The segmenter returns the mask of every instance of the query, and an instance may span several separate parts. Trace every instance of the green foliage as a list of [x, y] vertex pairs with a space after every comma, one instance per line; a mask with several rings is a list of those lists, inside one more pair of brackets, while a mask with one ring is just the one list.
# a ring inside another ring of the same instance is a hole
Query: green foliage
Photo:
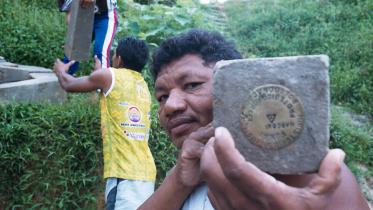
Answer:
[[204, 12], [204, 7], [189, 0], [190, 1], [181, 1], [172, 7], [167, 6], [160, 4], [143, 5], [130, 2], [119, 4], [120, 25], [118, 28], [117, 39], [124, 36], [131, 35], [136, 36], [148, 42], [152, 49], [158, 46], [160, 42], [169, 37], [177, 34], [188, 29], [197, 27], [202, 28], [211, 28], [210, 24], [206, 23], [206, 18]]
[[57, 0], [21, 0], [22, 4], [34, 7], [45, 9], [54, 10], [58, 10], [58, 5]]
[[1, 172], [0, 179], [0, 207], [9, 207], [23, 209], [75, 209], [84, 207], [94, 209], [97, 195], [103, 188], [101, 172], [102, 168], [102, 151], [100, 135], [98, 106], [87, 100], [80, 99], [84, 96], [79, 94], [67, 103], [59, 105], [43, 104], [10, 104], [0, 106], [0, 168]]
[[[27, 64], [47, 67], [51, 67], [55, 58], [63, 56], [63, 51], [62, 46], [64, 42], [65, 24], [64, 15], [59, 13], [55, 1], [43, 1], [9, 0], [2, 0], [0, 3], [0, 55], [5, 57], [8, 61], [23, 64]], [[50, 9], [52, 4], [55, 10]]]
[[328, 54], [331, 62], [331, 79], [332, 101], [336, 104], [346, 104], [358, 111], [373, 114], [373, 98], [370, 97], [373, 90], [373, 4], [372, 0], [344, 1], [325, 0], [321, 1], [287, 0], [264, 0], [258, 1], [243, 2], [238, 1], [227, 4], [226, 9], [231, 25], [231, 31], [236, 39], [241, 50], [248, 57], [260, 57], [283, 56], [315, 54]]
[[154, 0], [134, 0], [135, 3], [144, 4], [148, 5], [151, 4], [157, 3], [162, 4], [169, 6], [173, 6], [176, 2], [176, 0], [162, 0], [158, 1]]
[[[357, 163], [362, 164], [370, 170], [369, 173], [371, 177], [373, 174], [373, 136], [372, 138], [373, 131], [371, 127], [359, 125], [352, 121], [351, 117], [347, 114], [349, 110], [344, 110], [340, 108], [334, 106], [332, 107], [331, 134], [331, 148], [342, 148], [346, 153], [346, 161], [349, 166]], [[355, 168], [354, 172], [359, 173]]]

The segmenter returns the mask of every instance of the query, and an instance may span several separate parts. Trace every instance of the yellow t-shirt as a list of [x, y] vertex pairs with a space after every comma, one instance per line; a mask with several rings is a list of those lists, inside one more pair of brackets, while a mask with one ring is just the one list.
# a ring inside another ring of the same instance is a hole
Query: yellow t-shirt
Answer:
[[140, 73], [131, 70], [110, 68], [112, 76], [112, 84], [108, 91], [100, 94], [101, 118], [101, 127], [103, 142], [104, 166], [104, 178], [113, 177], [134, 180], [155, 181], [156, 171], [154, 160], [148, 146], [149, 133], [150, 129], [150, 111], [151, 100], [149, 91], [146, 83]]

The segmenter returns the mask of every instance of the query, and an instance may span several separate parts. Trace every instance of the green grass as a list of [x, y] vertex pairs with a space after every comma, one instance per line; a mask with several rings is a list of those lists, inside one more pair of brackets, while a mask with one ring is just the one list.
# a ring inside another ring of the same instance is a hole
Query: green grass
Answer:
[[[104, 185], [102, 175], [103, 170], [102, 147], [100, 128], [98, 103], [97, 99], [92, 99], [92, 94], [71, 94], [68, 101], [60, 105], [41, 103], [37, 104], [21, 103], [14, 103], [0, 106], [0, 172], [0, 209], [12, 208], [29, 209], [95, 209], [103, 199]], [[162, 181], [167, 171], [174, 165], [176, 149], [171, 143], [161, 128], [156, 118], [157, 105], [152, 105], [152, 128], [149, 142], [157, 167], [157, 185]]]
[[55, 10], [44, 6], [43, 2], [39, 2], [38, 8], [34, 5], [37, 5], [36, 1], [14, 0], [2, 0], [0, 3], [0, 55], [4, 57], [9, 61], [24, 64], [34, 65], [46, 67], [51, 67], [55, 58], [64, 56], [62, 46], [64, 42], [65, 26], [65, 22], [63, 14], [59, 14], [55, 1], [47, 3], [55, 6]]
[[2, 172], [0, 178], [0, 206], [24, 209], [28, 208], [45, 209], [75, 209], [79, 207], [93, 207], [96, 201], [96, 195], [104, 188], [96, 186], [101, 182], [102, 154], [97, 104], [85, 99], [83, 95], [76, 95], [69, 102], [60, 105], [42, 104], [10, 104], [0, 106], [0, 167]]
[[360, 125], [355, 122], [347, 113], [351, 112], [351, 110], [344, 108], [337, 107], [333, 106], [332, 111], [331, 128], [331, 147], [336, 148], [341, 148], [345, 150], [347, 155], [346, 158], [346, 162], [351, 166], [354, 164], [362, 164], [367, 167], [373, 176], [373, 129], [369, 124], [365, 125]]

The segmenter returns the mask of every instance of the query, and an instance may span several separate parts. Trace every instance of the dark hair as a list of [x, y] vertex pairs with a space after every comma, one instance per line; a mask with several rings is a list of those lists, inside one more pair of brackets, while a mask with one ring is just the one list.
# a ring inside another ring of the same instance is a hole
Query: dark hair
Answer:
[[122, 56], [121, 57], [124, 69], [125, 68], [130, 69], [139, 72], [143, 69], [147, 62], [149, 58], [149, 50], [147, 45], [145, 41], [137, 39], [137, 38], [130, 36], [124, 38], [120, 40], [116, 49], [116, 55]]
[[178, 59], [187, 54], [195, 54], [200, 55], [207, 65], [214, 63], [221, 60], [225, 60], [238, 59], [242, 58], [241, 54], [237, 50], [233, 42], [227, 41], [220, 33], [216, 32], [210, 32], [205, 30], [199, 29], [192, 29], [192, 30], [174, 37], [169, 38], [162, 42], [160, 46], [154, 53], [152, 56], [152, 65], [151, 70], [155, 80], [162, 66], [169, 64], [173, 61]]

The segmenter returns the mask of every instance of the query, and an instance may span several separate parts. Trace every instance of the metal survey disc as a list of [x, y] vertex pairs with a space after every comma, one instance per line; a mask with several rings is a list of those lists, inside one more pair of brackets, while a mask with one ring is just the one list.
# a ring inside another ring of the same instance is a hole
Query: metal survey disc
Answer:
[[302, 104], [298, 97], [294, 93], [284, 86], [272, 84], [260, 86], [250, 92], [246, 101], [242, 104], [240, 120], [241, 128], [247, 139], [253, 144], [259, 147], [267, 149], [279, 149], [289, 145], [297, 140], [304, 127], [304, 109]]

